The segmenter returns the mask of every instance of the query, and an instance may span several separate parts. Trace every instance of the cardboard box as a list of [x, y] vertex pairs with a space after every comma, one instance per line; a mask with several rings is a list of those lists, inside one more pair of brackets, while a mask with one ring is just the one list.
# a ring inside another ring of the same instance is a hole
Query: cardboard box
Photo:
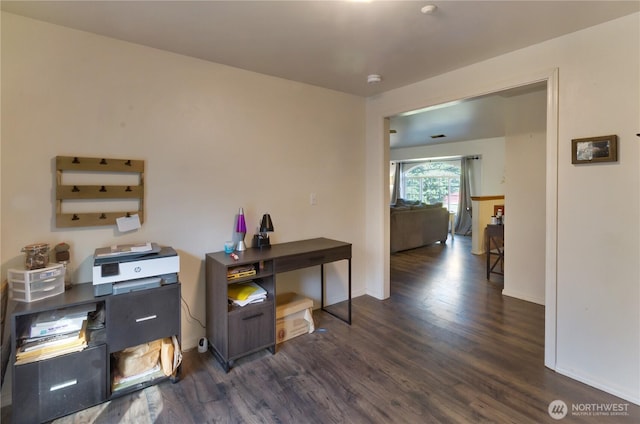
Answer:
[[280, 343], [300, 335], [313, 332], [315, 328], [312, 315], [313, 305], [313, 301], [301, 295], [294, 293], [284, 293], [276, 296], [276, 342]]

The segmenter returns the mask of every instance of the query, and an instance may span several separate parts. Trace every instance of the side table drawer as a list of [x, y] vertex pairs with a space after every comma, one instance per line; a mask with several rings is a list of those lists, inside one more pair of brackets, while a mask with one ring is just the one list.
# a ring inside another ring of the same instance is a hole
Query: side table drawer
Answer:
[[15, 393], [13, 401], [13, 415], [15, 423], [30, 423], [47, 421], [94, 405], [106, 400], [107, 376], [106, 345], [99, 345], [80, 352], [68, 354], [42, 361], [15, 366]]
[[249, 305], [234, 311], [229, 314], [229, 358], [231, 359], [238, 355], [243, 355], [252, 351], [267, 347], [271, 345], [275, 345], [275, 320], [274, 301], [270, 299], [259, 305]]
[[344, 259], [351, 257], [351, 245], [320, 251], [279, 258], [275, 258], [275, 272], [279, 273], [322, 264]]
[[152, 289], [111, 296], [108, 300], [108, 306], [106, 324], [108, 337], [109, 353], [115, 352], [133, 346], [161, 338], [180, 334], [180, 284], [176, 283]]

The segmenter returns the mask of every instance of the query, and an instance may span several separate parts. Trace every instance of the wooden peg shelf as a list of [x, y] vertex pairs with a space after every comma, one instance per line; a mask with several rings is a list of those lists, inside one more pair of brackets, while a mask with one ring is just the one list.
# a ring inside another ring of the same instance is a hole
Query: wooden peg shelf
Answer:
[[[143, 222], [144, 202], [144, 161], [142, 160], [56, 156], [56, 227], [75, 227], [115, 225], [117, 218], [138, 214], [141, 223]], [[139, 177], [138, 185], [82, 185], [78, 184], [68, 185], [61, 184], [64, 171], [119, 173], [137, 173]], [[94, 212], [62, 213], [62, 203], [66, 200], [93, 200], [97, 201], [112, 200], [126, 200], [136, 198], [139, 202], [138, 210], [134, 211], [112, 212]]]

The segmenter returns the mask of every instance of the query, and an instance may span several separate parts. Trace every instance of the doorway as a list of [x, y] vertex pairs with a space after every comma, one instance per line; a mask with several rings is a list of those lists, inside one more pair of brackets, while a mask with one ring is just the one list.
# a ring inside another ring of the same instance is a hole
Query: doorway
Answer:
[[[544, 171], [545, 177], [544, 232], [544, 269], [545, 335], [545, 366], [555, 370], [556, 355], [555, 334], [556, 320], [556, 283], [557, 253], [556, 249], [557, 231], [557, 158], [558, 142], [557, 133], [558, 129], [557, 114], [558, 73], [555, 69], [541, 73], [533, 73], [527, 77], [511, 81], [511, 84], [501, 83], [486, 92], [467, 97], [472, 98], [541, 82], [547, 82], [546, 100], [546, 114]], [[385, 298], [389, 296], [389, 209], [388, 211], [389, 195], [388, 184], [385, 188], [379, 185], [373, 191], [378, 191], [378, 201], [374, 201], [380, 206], [381, 216], [373, 215], [369, 218], [374, 220], [379, 218], [382, 223], [381, 233], [371, 234], [369, 246], [379, 242], [381, 247], [371, 254], [370, 260], [377, 261], [379, 265], [370, 268], [371, 275], [368, 291], [376, 297]], [[389, 111], [389, 106], [384, 111], [382, 104], [379, 110], [371, 113], [368, 119], [368, 130], [373, 140], [379, 140], [383, 149], [372, 151], [373, 155], [379, 156], [382, 168], [379, 175], [386, 179], [389, 175], [390, 141], [388, 122], [384, 122], [386, 117], [404, 112], [401, 110]]]
[[[411, 191], [411, 166], [425, 162], [437, 163], [454, 158], [464, 158], [466, 165], [476, 172], [468, 172], [474, 211], [473, 254], [484, 253], [483, 232], [493, 213], [493, 205], [506, 203], [509, 213], [505, 217], [505, 237], [509, 260], [506, 264], [503, 294], [542, 305], [545, 303], [544, 273], [545, 265], [545, 181], [546, 103], [547, 91], [546, 82], [539, 82], [420, 111], [397, 115], [390, 118], [390, 160], [402, 163], [401, 192], [411, 195], [409, 200], [414, 200], [416, 190]], [[440, 192], [427, 185], [424, 189], [435, 199]], [[431, 204], [430, 200], [420, 199]], [[422, 140], [422, 145], [415, 144]]]

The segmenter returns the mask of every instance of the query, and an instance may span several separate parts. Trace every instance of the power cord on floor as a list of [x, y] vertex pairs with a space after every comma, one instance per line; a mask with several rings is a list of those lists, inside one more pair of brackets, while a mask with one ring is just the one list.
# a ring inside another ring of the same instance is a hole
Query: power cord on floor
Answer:
[[191, 313], [189, 306], [182, 296], [181, 294], [181, 299], [185, 306], [187, 310], [188, 316], [192, 319], [198, 322], [203, 329], [207, 329], [206, 328], [199, 319], [195, 318]]

